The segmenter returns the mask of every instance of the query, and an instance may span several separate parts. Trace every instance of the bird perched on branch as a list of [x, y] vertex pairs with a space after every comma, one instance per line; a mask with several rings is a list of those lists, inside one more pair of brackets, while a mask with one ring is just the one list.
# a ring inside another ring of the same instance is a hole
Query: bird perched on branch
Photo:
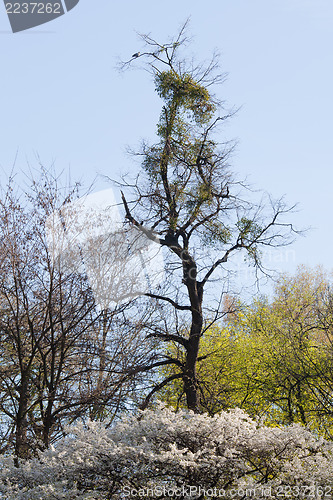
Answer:
[[136, 58], [140, 56], [140, 52], [136, 52], [138, 53], [135, 53], [130, 57], [135, 58]]

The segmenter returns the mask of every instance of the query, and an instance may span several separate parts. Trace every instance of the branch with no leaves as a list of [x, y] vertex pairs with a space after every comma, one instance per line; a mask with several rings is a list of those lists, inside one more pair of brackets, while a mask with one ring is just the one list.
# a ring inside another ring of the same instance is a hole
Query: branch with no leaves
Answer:
[[153, 363], [149, 365], [146, 365], [138, 366], [134, 368], [127, 371], [126, 376], [126, 377], [136, 375], [136, 374], [152, 370], [154, 368], [165, 366], [172, 364], [177, 364], [180, 368], [182, 365], [180, 361], [176, 359], [172, 358], [168, 358], [168, 359]]
[[154, 298], [158, 300], [163, 300], [168, 302], [169, 303], [174, 307], [179, 310], [185, 310], [192, 311], [191, 306], [183, 306], [177, 303], [170, 298], [168, 297], [161, 296], [154, 294], [150, 293], [146, 293], [145, 295], [151, 298]]
[[144, 401], [140, 406], [141, 411], [142, 410], [146, 409], [148, 405], [150, 400], [154, 394], [160, 390], [172, 381], [183, 377], [183, 373], [179, 373], [171, 376], [166, 379], [152, 389], [152, 390], [147, 396]]
[[160, 238], [154, 234], [152, 230], [146, 228], [135, 219], [132, 215], [129, 209], [128, 204], [123, 192], [121, 190], [121, 195], [125, 211], [126, 217], [126, 219], [130, 222], [142, 232], [149, 239], [157, 243], [162, 244], [162, 242]]
[[179, 335], [171, 334], [167, 334], [160, 332], [154, 331], [156, 332], [151, 333], [146, 337], [149, 338], [159, 338], [164, 341], [167, 342], [171, 341], [176, 342], [182, 345], [187, 349], [188, 345], [188, 340]]

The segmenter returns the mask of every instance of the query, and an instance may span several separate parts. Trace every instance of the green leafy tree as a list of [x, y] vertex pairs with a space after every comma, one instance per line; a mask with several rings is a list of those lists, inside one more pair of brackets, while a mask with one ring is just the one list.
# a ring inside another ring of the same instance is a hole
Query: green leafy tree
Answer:
[[[208, 330], [201, 343], [198, 359], [198, 379], [204, 408], [210, 415], [231, 407], [241, 407], [253, 416], [259, 416], [272, 425], [296, 423], [302, 423], [331, 438], [332, 434], [333, 359], [332, 352], [333, 327], [332, 304], [332, 295], [330, 278], [320, 269], [311, 270], [300, 266], [295, 276], [282, 275], [277, 282], [274, 294], [270, 301], [267, 297], [258, 298], [249, 306], [238, 304], [220, 325], [216, 325]], [[163, 399], [174, 406], [185, 406], [181, 388], [175, 386], [163, 393]], [[180, 356], [173, 347], [169, 355]]]
[[332, 380], [332, 357], [331, 342], [332, 316], [329, 306], [331, 302], [330, 278], [320, 269], [312, 270], [300, 267], [294, 276], [282, 275], [277, 283], [272, 301], [262, 299], [255, 302], [240, 321], [239, 327], [243, 332], [241, 336], [247, 358], [242, 373], [249, 386], [253, 388], [252, 414], [256, 408], [271, 421], [277, 423], [286, 423], [301, 422], [329, 435], [332, 424], [331, 414]]

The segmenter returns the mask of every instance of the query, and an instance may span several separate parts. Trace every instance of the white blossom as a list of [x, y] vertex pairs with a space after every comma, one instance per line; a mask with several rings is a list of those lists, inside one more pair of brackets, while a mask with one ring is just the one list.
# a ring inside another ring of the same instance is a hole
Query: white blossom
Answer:
[[[149, 498], [162, 498], [156, 488], [178, 488], [182, 486], [199, 486], [203, 489], [216, 488], [227, 493], [236, 488], [254, 488], [256, 500], [263, 497], [262, 487], [271, 488], [271, 497], [274, 498], [274, 489], [285, 486], [302, 487], [304, 494], [306, 486], [333, 487], [333, 445], [299, 425], [277, 428], [266, 427], [254, 421], [240, 409], [231, 410], [212, 417], [185, 411], [176, 412], [161, 405], [155, 410], [146, 410], [135, 416], [125, 417], [111, 428], [105, 428], [102, 423], [95, 422], [81, 423], [69, 428], [67, 437], [58, 443], [56, 447], [45, 451], [37, 458], [21, 463], [19, 467], [14, 467], [13, 458], [3, 457], [1, 461], [0, 482], [0, 498], [16, 500], [81, 499], [125, 498], [124, 488], [149, 489]], [[185, 496], [180, 498], [200, 498], [196, 496], [189, 497]]]

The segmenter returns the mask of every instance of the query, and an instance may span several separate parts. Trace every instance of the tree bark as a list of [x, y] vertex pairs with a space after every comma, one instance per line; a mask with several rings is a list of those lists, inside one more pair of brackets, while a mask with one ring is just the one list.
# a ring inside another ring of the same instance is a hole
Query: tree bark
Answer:
[[197, 267], [193, 258], [189, 255], [187, 251], [183, 251], [183, 280], [187, 287], [189, 297], [192, 311], [191, 326], [188, 343], [186, 351], [186, 359], [183, 378], [187, 404], [188, 409], [192, 410], [197, 413], [200, 412], [200, 402], [197, 378], [196, 367], [198, 356], [200, 340], [203, 323], [202, 303], [203, 295], [203, 290], [201, 286], [197, 281]]
[[29, 454], [29, 449], [27, 433], [27, 415], [29, 396], [29, 376], [27, 372], [22, 374], [20, 387], [19, 390], [19, 402], [16, 420], [15, 450], [15, 465], [18, 466], [18, 458], [28, 458]]

